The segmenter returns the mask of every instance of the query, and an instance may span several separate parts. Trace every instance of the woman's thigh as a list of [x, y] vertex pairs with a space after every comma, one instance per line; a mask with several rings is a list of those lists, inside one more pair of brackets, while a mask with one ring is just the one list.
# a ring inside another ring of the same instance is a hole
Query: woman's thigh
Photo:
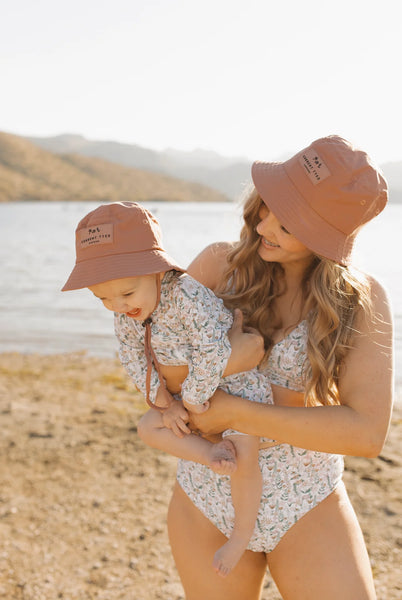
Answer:
[[169, 537], [173, 555], [186, 595], [186, 600], [259, 600], [266, 569], [266, 559], [265, 554], [246, 551], [239, 562], [227, 578], [223, 578], [216, 574], [212, 567], [212, 562], [215, 552], [225, 543], [226, 538], [194, 505], [176, 482], [168, 514], [168, 525]]
[[334, 492], [298, 521], [285, 535], [274, 550], [267, 557], [269, 569], [284, 600], [372, 600], [376, 598], [370, 564], [362, 533], [355, 514], [347, 495], [344, 485], [340, 483]]

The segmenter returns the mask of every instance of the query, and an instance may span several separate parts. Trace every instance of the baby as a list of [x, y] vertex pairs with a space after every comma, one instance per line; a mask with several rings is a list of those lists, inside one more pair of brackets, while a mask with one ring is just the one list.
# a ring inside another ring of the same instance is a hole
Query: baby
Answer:
[[[115, 332], [120, 344], [120, 360], [152, 408], [141, 419], [137, 430], [144, 442], [178, 457], [207, 465], [218, 474], [230, 475], [235, 518], [233, 530], [228, 540], [214, 555], [213, 566], [219, 575], [226, 576], [236, 564], [247, 546], [255, 525], [262, 487], [258, 458], [260, 439], [231, 430], [223, 432], [223, 442], [213, 443], [190, 431], [187, 426], [188, 412], [203, 412], [209, 408], [209, 399], [218, 387], [230, 393], [258, 402], [272, 403], [272, 392], [267, 378], [256, 369], [224, 376], [231, 350], [228, 334], [233, 322], [232, 314], [210, 290], [189, 276], [163, 249], [158, 222], [150, 212], [137, 203], [126, 202], [101, 205], [82, 219], [76, 229], [76, 264], [62, 291], [88, 287], [105, 307], [115, 313]], [[186, 375], [182, 377], [180, 395], [169, 393], [166, 383], [179, 367], [182, 374], [184, 366]]]

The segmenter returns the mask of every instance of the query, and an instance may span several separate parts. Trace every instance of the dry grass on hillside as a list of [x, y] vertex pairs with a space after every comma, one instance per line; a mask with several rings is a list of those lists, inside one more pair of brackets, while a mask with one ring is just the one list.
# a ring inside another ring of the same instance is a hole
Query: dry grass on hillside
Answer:
[[137, 201], [161, 200], [172, 201], [227, 201], [226, 197], [217, 191], [197, 183], [186, 182], [175, 178], [123, 166], [100, 159], [74, 155], [59, 155], [43, 150], [21, 137], [0, 132], [0, 202], [33, 200], [48, 201]]

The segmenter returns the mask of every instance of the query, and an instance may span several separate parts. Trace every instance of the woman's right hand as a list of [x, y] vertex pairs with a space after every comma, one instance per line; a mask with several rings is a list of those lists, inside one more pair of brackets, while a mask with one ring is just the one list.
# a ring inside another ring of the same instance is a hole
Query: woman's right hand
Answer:
[[229, 340], [231, 345], [231, 355], [223, 375], [224, 377], [234, 374], [250, 370], [256, 367], [261, 361], [264, 355], [264, 341], [262, 335], [254, 328], [243, 326], [243, 315], [240, 309], [235, 309], [233, 324], [228, 333]]
[[215, 392], [211, 399], [210, 405], [208, 410], [201, 414], [189, 413], [189, 425], [192, 430], [199, 431], [207, 436], [221, 433], [227, 429], [231, 428], [229, 417], [235, 406], [237, 401], [242, 402], [243, 399], [232, 396], [223, 391], [218, 388]]

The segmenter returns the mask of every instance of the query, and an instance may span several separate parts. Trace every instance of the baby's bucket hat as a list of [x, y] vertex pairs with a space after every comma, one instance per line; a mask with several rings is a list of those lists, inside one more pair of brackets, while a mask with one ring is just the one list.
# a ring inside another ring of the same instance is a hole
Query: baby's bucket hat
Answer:
[[350, 264], [354, 241], [360, 228], [383, 210], [388, 200], [387, 184], [379, 168], [373, 164], [367, 154], [339, 136], [333, 135], [316, 140], [309, 146], [285, 162], [270, 163], [257, 161], [252, 166], [252, 176], [254, 184], [263, 201], [284, 227], [313, 252], [345, 265]]
[[157, 273], [172, 269], [184, 271], [163, 249], [161, 229], [156, 219], [146, 208], [135, 202], [119, 202], [102, 205], [88, 214], [81, 220], [76, 229], [76, 264], [62, 290], [66, 291], [84, 288], [111, 280]]

